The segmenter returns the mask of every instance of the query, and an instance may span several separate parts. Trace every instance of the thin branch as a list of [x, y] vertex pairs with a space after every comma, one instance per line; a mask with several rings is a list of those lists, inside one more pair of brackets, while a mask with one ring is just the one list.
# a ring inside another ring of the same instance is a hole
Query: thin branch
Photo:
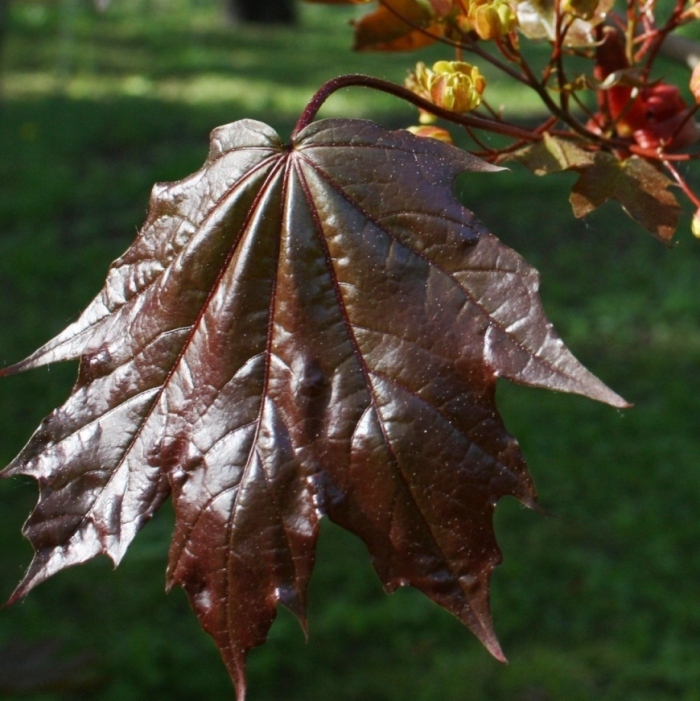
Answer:
[[477, 46], [476, 42], [469, 40], [466, 43], [453, 40], [441, 35], [434, 34], [408, 18], [404, 16], [386, 2], [386, 0], [379, 0], [380, 4], [402, 21], [413, 29], [436, 41], [455, 48], [459, 50], [466, 50], [475, 53], [489, 62], [497, 68], [519, 82], [528, 84], [524, 77], [516, 72], [508, 65]]
[[539, 83], [527, 64], [522, 64], [521, 67], [524, 71], [529, 79], [530, 86], [540, 97], [550, 112], [571, 127], [571, 129], [585, 138], [585, 139], [602, 145], [606, 144], [609, 140], [604, 137], [589, 130], [579, 122], [569, 113], [564, 111], [556, 104], [547, 91], [546, 88]]
[[564, 16], [561, 11], [561, 0], [555, 0], [556, 22], [556, 35], [554, 51], [556, 55], [557, 80], [560, 92], [560, 106], [563, 112], [569, 114], [569, 92], [567, 88], [567, 81], [564, 68], [563, 53], [563, 44], [567, 34], [573, 23], [573, 16], [564, 23]]
[[492, 116], [495, 120], [499, 121], [503, 121], [502, 112], [497, 111], [490, 105], [488, 101], [483, 98], [483, 95], [481, 99], [481, 104]]
[[694, 205], [696, 209], [700, 209], [700, 200], [690, 189], [685, 180], [671, 163], [664, 159], [663, 164], [672, 176], [684, 193]]
[[654, 62], [663, 45], [671, 34], [672, 31], [676, 29], [681, 19], [686, 0], [677, 0], [672, 12], [665, 24], [657, 30], [657, 38], [650, 47], [642, 74], [644, 78], [648, 77]]
[[486, 153], [495, 154], [499, 153], [499, 149], [494, 149], [490, 147], [486, 144], [478, 137], [473, 128], [465, 125], [464, 128], [467, 132], [470, 138]]
[[594, 118], [594, 115], [589, 108], [577, 93], [575, 90], [570, 93], [571, 97], [582, 111], [588, 118], [589, 120]]
[[439, 117], [459, 125], [481, 129], [513, 138], [531, 141], [538, 141], [542, 136], [533, 132], [504, 122], [468, 114], [459, 114], [440, 107], [425, 99], [420, 97], [406, 88], [388, 81], [370, 76], [358, 74], [340, 76], [329, 81], [322, 86], [312, 98], [300, 117], [292, 133], [292, 139], [304, 128], [312, 122], [323, 103], [337, 90], [348, 87], [362, 87], [374, 89], [395, 96]]
[[700, 154], [690, 154], [686, 153], [680, 154], [675, 154], [663, 153], [661, 150], [645, 148], [635, 144], [626, 144], [624, 148], [633, 154], [651, 160], [662, 162], [670, 161], [677, 162], [683, 162], [693, 160], [700, 158]]

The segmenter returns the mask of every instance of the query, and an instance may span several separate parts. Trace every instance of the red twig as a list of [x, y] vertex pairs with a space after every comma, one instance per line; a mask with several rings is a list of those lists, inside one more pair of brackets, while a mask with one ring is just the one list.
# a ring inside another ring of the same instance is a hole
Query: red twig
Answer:
[[686, 0], [677, 0], [672, 12], [665, 24], [661, 28], [657, 29], [657, 37], [651, 44], [643, 70], [642, 74], [645, 79], [649, 76], [650, 72], [663, 43], [668, 35], [677, 27], [681, 19]]
[[498, 149], [494, 149], [490, 147], [481, 140], [475, 132], [473, 128], [465, 125], [464, 128], [467, 132], [472, 140], [481, 148], [482, 148], [484, 152], [492, 155], [500, 153]]
[[685, 180], [671, 163], [666, 160], [662, 160], [663, 164], [672, 176], [684, 193], [694, 205], [696, 209], [700, 209], [700, 200], [692, 191], [687, 184]]
[[537, 141], [541, 139], [541, 135], [505, 122], [485, 118], [469, 114], [459, 114], [442, 108], [417, 95], [404, 87], [379, 78], [358, 74], [340, 76], [329, 81], [322, 86], [311, 99], [298, 121], [292, 133], [292, 139], [304, 128], [312, 122], [321, 106], [331, 94], [340, 89], [348, 87], [364, 87], [373, 89], [393, 95], [439, 117], [447, 120], [453, 123], [477, 129], [481, 129], [513, 138], [529, 141]]

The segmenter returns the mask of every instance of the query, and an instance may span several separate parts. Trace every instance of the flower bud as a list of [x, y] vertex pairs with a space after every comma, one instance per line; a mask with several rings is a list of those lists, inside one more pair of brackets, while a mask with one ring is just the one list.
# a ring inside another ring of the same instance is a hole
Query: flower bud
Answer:
[[[406, 87], [419, 96], [429, 100], [438, 106], [456, 112], [461, 113], [473, 110], [480, 104], [482, 94], [486, 85], [485, 79], [480, 73], [477, 67], [465, 62], [443, 60], [435, 63], [431, 69], [426, 67], [423, 62], [418, 63], [414, 72], [410, 73], [405, 82]], [[429, 124], [436, 119], [421, 111], [420, 120], [421, 124]]]
[[[432, 101], [430, 90], [430, 86], [434, 80], [435, 76], [434, 72], [426, 67], [423, 62], [417, 62], [415, 71], [409, 73], [405, 81], [405, 86], [414, 93], [420, 97], [428, 101]], [[433, 114], [425, 110], [419, 108], [419, 121], [421, 125], [430, 125], [437, 121], [437, 117]]]
[[696, 104], [700, 104], [700, 63], [698, 63], [693, 70], [691, 75], [689, 87], [692, 94], [695, 100]]
[[439, 127], [425, 125], [411, 126], [406, 130], [417, 136], [432, 138], [449, 144], [453, 144], [452, 137], [448, 131]]
[[697, 238], [700, 239], [700, 208], [695, 213], [692, 220], [691, 227], [692, 234]]
[[437, 61], [433, 67], [434, 78], [431, 82], [430, 87], [431, 99], [436, 105], [455, 112], [462, 113], [475, 109], [481, 103], [481, 96], [487, 84], [477, 67], [465, 62], [454, 61]]
[[465, 30], [473, 29], [482, 40], [499, 39], [513, 30], [517, 24], [517, 17], [508, 0], [459, 0], [466, 17], [462, 16], [460, 23]]
[[410, 72], [406, 78], [404, 83], [405, 87], [420, 97], [430, 101], [430, 87], [431, 83], [434, 78], [434, 74], [432, 70], [428, 69], [423, 62], [418, 62], [414, 71]]

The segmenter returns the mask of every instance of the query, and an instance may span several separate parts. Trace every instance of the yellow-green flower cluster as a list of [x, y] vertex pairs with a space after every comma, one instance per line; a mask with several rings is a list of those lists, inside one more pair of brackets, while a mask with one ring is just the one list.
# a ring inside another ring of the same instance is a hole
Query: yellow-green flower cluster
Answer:
[[465, 28], [472, 29], [483, 40], [499, 39], [515, 29], [517, 22], [516, 14], [508, 0], [459, 0], [464, 12]]
[[[410, 75], [406, 82], [407, 87], [420, 96], [430, 100], [436, 105], [445, 109], [459, 113], [464, 113], [475, 109], [481, 102], [481, 97], [486, 85], [486, 80], [480, 73], [477, 67], [464, 61], [442, 61], [435, 62], [431, 70], [421, 62], [417, 64], [415, 72]], [[425, 123], [433, 120], [422, 116], [420, 122]]]

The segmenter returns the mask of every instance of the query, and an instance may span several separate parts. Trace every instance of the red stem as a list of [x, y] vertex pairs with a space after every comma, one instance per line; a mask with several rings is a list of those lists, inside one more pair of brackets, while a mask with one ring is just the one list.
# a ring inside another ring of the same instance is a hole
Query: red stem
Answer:
[[620, 147], [625, 149], [631, 153], [647, 159], [665, 162], [678, 162], [694, 160], [700, 157], [700, 154], [690, 154], [686, 153], [678, 154], [661, 153], [656, 149], [644, 148], [635, 144], [623, 144], [621, 141]]
[[642, 70], [642, 76], [644, 79], [648, 78], [655, 60], [666, 37], [677, 27], [683, 12], [685, 4], [685, 0], [677, 0], [674, 9], [669, 17], [663, 27], [656, 29], [657, 33], [655, 39], [651, 42], [651, 47], [647, 55], [646, 62]]
[[700, 199], [694, 194], [680, 174], [672, 164], [666, 160], [662, 161], [666, 168], [671, 174], [685, 194], [694, 205], [696, 209], [700, 209]]
[[[542, 140], [542, 132], [538, 130], [527, 130], [502, 122], [472, 115], [458, 114], [442, 108], [416, 95], [402, 86], [371, 76], [351, 74], [337, 77], [324, 84], [311, 99], [298, 121], [292, 133], [292, 138], [312, 122], [321, 106], [330, 95], [339, 89], [356, 86], [374, 89], [393, 95], [437, 116], [459, 125], [484, 130], [529, 142]], [[604, 145], [609, 149], [621, 148], [631, 153], [650, 160], [676, 162], [698, 159], [700, 154], [675, 154], [661, 153], [657, 150], [645, 148], [619, 139], [603, 139], [594, 135], [593, 143], [599, 146]], [[581, 135], [551, 130], [552, 135], [573, 139], [581, 138]], [[589, 133], [584, 133], [584, 139], [590, 142]]]
[[539, 134], [502, 122], [472, 115], [460, 114], [444, 109], [417, 95], [404, 87], [379, 78], [358, 74], [338, 76], [324, 84], [312, 98], [300, 117], [292, 133], [292, 138], [296, 137], [300, 131], [311, 123], [322, 105], [331, 94], [340, 89], [353, 86], [370, 88], [393, 95], [439, 117], [460, 125], [485, 130], [514, 138], [529, 141], [537, 141], [543, 138]]

